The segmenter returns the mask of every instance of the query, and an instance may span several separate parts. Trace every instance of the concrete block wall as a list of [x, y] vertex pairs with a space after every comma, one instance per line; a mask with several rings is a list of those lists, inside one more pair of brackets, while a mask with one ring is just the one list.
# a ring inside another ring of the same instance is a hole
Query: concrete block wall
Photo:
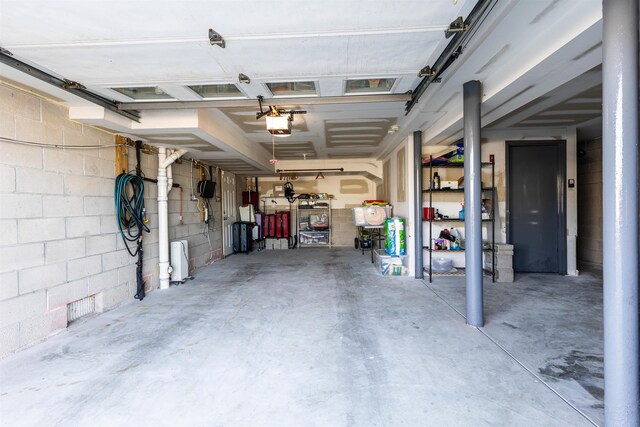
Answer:
[[585, 154], [578, 158], [577, 168], [579, 185], [578, 190], [578, 221], [577, 256], [579, 261], [598, 265], [602, 265], [603, 252], [602, 207], [602, 139], [579, 143], [579, 147]]
[[357, 234], [357, 228], [353, 222], [352, 208], [343, 208], [341, 209], [332, 209], [332, 245], [338, 247], [342, 246], [349, 247], [354, 247], [354, 240]]
[[[0, 302], [0, 357], [42, 340], [67, 327], [67, 304], [95, 294], [97, 310], [106, 310], [133, 299], [136, 292], [135, 259], [128, 254], [117, 231], [113, 196], [115, 172], [115, 151], [113, 147], [94, 149], [54, 149], [0, 142]], [[28, 91], [0, 82], [0, 136], [19, 140], [50, 144], [71, 145], [114, 145], [114, 135], [104, 131], [69, 120], [66, 108]], [[190, 161], [174, 166], [174, 181], [183, 186], [183, 220], [179, 220], [180, 190], [175, 188], [170, 194], [169, 210], [170, 238], [186, 238], [189, 242], [193, 268], [198, 267], [219, 256], [221, 242], [219, 204], [214, 203], [215, 226], [208, 232], [214, 251], [210, 251], [196, 203], [187, 201], [190, 193]], [[157, 189], [155, 183], [145, 185], [145, 200], [151, 232], [144, 237], [145, 260], [144, 274], [148, 291], [158, 286], [158, 270]], [[142, 166], [146, 176], [156, 178], [157, 160], [156, 155], [143, 155]], [[130, 169], [134, 168], [134, 150], [130, 154]]]

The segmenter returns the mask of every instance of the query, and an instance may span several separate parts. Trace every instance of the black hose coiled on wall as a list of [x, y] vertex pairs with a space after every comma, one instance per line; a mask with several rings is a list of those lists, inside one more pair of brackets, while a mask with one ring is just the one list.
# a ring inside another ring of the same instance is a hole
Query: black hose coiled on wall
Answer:
[[[144, 182], [141, 176], [124, 173], [116, 177], [114, 190], [116, 213], [116, 221], [127, 250], [131, 256], [138, 256], [137, 282], [138, 284], [135, 298], [141, 300], [145, 297], [144, 284], [142, 278], [143, 247], [142, 238], [144, 232], [151, 232], [146, 223], [146, 212], [144, 204]], [[129, 245], [129, 242], [136, 242], [136, 247], [133, 251]]]

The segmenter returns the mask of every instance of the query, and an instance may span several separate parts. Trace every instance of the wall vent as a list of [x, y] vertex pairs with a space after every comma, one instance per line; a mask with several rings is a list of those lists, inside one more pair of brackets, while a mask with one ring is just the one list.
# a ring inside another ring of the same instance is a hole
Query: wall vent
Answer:
[[95, 312], [95, 295], [93, 295], [88, 297], [72, 302], [67, 305], [67, 316], [68, 324], [82, 317]]

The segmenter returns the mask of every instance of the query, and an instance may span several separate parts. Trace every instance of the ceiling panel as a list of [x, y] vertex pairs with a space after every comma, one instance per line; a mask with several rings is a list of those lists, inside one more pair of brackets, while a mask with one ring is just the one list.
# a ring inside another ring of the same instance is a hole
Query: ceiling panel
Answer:
[[275, 158], [285, 160], [295, 160], [314, 159], [318, 157], [312, 142], [298, 143], [292, 143], [284, 142], [280, 139], [275, 141], [274, 145], [270, 142], [264, 142], [259, 144], [271, 155], [275, 146]]
[[[109, 41], [170, 39], [175, 38], [206, 38], [207, 30], [212, 27], [227, 39], [306, 33], [325, 34], [329, 32], [380, 31], [407, 29], [414, 31], [440, 31], [466, 8], [468, 10], [475, 2], [470, 0], [431, 0], [427, 2], [420, 0], [380, 1], [373, 4], [368, 0], [330, 0], [305, 2], [303, 8], [298, 0], [283, 0], [268, 2], [257, 0], [176, 0], [168, 1], [146, 0], [66, 0], [62, 1], [40, 0], [2, 0], [0, 18], [1, 37], [6, 45], [50, 43], [99, 42]], [[22, 16], [28, 19], [13, 19]], [[74, 25], [59, 25], [70, 22]]]
[[[172, 96], [196, 99], [196, 95], [182, 86], [215, 83], [237, 83], [238, 73], [248, 74], [252, 84], [238, 86], [252, 100], [258, 95], [271, 96], [264, 84], [270, 81], [316, 81], [320, 96], [341, 96], [346, 79], [399, 77], [393, 91], [399, 94], [416, 87], [418, 69], [433, 62], [448, 42], [442, 30], [457, 16], [466, 16], [478, 0], [327, 0], [323, 1], [201, 0], [0, 0], [0, 44], [20, 58], [92, 88], [132, 86], [159, 86]], [[430, 86], [417, 107], [405, 118], [403, 102], [353, 105], [295, 106], [310, 113], [295, 118], [292, 136], [277, 142], [277, 158], [295, 158], [305, 152], [320, 159], [382, 157], [413, 130], [423, 130], [426, 139], [443, 140], [459, 130], [458, 119], [462, 110], [461, 86], [470, 79], [483, 81], [483, 113], [494, 127], [549, 126], [589, 119], [597, 110], [601, 92], [586, 92], [551, 103], [546, 94], [577, 75], [587, 61], [600, 54], [599, 40], [580, 39], [566, 56], [571, 64], [558, 60], [544, 61], [568, 46], [599, 18], [602, 0], [499, 1], [453, 66], [442, 77], [442, 84]], [[193, 148], [203, 158], [248, 156], [243, 160], [225, 159], [227, 170], [255, 170], [256, 161], [271, 169], [264, 151], [270, 152], [264, 120], [255, 120], [258, 104], [253, 108], [219, 110], [224, 114], [211, 114], [221, 121], [210, 126], [226, 130], [209, 132], [219, 149], [202, 139], [158, 134], [158, 122], [138, 131], [155, 134], [155, 143]], [[226, 39], [226, 49], [208, 44], [207, 29], [214, 28]], [[190, 128], [166, 128], [166, 132], [198, 132]], [[389, 127], [398, 123], [400, 132], [389, 136]], [[243, 145], [256, 154], [254, 158], [241, 149]], [[167, 119], [179, 113], [167, 111]], [[97, 89], [107, 96], [112, 91]]]
[[326, 147], [331, 148], [366, 147], [377, 147], [388, 132], [391, 126], [396, 123], [396, 118], [381, 118], [379, 119], [353, 120], [328, 120], [324, 121], [325, 129]]
[[348, 41], [348, 47], [345, 59], [347, 63], [346, 71], [350, 77], [371, 73], [372, 64], [375, 64], [376, 75], [387, 74], [391, 77], [406, 72], [411, 72], [417, 74], [420, 69], [426, 65], [427, 53], [433, 51], [442, 37], [442, 31], [437, 32], [385, 34], [358, 36], [349, 36]]
[[195, 135], [188, 133], [179, 133], [177, 134], [154, 134], [144, 135], [144, 139], [149, 143], [154, 145], [170, 147], [193, 148], [199, 151], [208, 152], [222, 152], [223, 150], [198, 137]]
[[141, 44], [122, 46], [117, 45], [97, 46], [84, 46], [41, 48], [27, 48], [11, 49], [15, 56], [29, 58], [29, 61], [45, 67], [66, 78], [78, 81], [85, 85], [103, 85], [115, 87], [126, 85], [138, 86], [153, 85], [159, 83], [186, 80], [204, 80], [225, 74], [212, 54], [213, 47], [203, 42], [184, 43]]

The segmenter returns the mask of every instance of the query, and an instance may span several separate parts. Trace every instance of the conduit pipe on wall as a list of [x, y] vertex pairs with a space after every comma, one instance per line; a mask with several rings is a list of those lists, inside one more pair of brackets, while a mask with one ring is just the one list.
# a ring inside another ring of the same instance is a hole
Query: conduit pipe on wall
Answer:
[[159, 147], [158, 160], [159, 163], [157, 181], [158, 191], [158, 214], [159, 236], [159, 275], [160, 289], [168, 289], [170, 285], [170, 279], [171, 267], [169, 261], [168, 220], [168, 194], [173, 184], [171, 165], [179, 158], [187, 152], [181, 149], [171, 152], [167, 155], [167, 149], [163, 147]]

